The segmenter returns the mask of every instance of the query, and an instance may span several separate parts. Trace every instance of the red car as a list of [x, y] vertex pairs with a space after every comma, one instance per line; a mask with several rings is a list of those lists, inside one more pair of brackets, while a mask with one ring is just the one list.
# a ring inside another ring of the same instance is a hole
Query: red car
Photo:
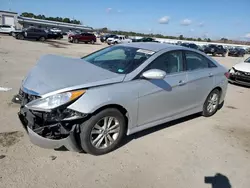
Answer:
[[82, 42], [94, 44], [96, 41], [96, 36], [94, 34], [88, 33], [82, 33], [78, 34], [70, 34], [68, 37], [68, 41], [70, 42], [77, 43]]

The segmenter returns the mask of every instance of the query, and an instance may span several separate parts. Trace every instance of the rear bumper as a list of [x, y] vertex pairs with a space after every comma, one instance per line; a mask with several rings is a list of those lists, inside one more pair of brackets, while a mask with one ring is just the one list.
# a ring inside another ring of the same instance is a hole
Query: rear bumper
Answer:
[[53, 139], [44, 137], [40, 135], [31, 128], [34, 127], [35, 123], [35, 117], [27, 108], [23, 107], [18, 114], [18, 116], [24, 128], [27, 132], [32, 143], [43, 148], [52, 149], [57, 149], [63, 147], [63, 146], [67, 148], [68, 150], [73, 151], [79, 152], [83, 150], [78, 146], [78, 145], [75, 138], [75, 130], [76, 126], [74, 125], [69, 132], [69, 135], [66, 137], [59, 139]]

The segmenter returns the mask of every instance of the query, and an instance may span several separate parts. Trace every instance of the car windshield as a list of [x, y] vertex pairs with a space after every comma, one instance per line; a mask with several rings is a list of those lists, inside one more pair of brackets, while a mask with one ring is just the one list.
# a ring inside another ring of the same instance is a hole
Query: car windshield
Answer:
[[155, 52], [148, 50], [147, 50], [131, 47], [117, 45], [115, 46], [109, 47], [93, 53], [82, 58], [83, 59], [88, 62], [100, 67], [119, 74], [127, 74], [131, 72], [141, 65], [144, 62], [155, 53]]
[[248, 58], [243, 62], [250, 63], [250, 57]]

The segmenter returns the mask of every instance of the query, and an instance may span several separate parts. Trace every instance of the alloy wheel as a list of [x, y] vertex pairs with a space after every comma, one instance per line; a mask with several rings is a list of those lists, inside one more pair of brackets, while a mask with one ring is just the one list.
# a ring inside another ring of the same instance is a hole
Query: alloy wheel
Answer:
[[207, 107], [207, 111], [210, 113], [212, 113], [217, 109], [219, 96], [218, 95], [217, 93], [212, 93], [209, 98], [208, 100]]
[[112, 145], [117, 139], [119, 135], [120, 131], [120, 124], [118, 120], [114, 117], [104, 117], [96, 123], [94, 127], [92, 128], [90, 137], [91, 141], [91, 143], [95, 148], [99, 149], [103, 149], [108, 147]]

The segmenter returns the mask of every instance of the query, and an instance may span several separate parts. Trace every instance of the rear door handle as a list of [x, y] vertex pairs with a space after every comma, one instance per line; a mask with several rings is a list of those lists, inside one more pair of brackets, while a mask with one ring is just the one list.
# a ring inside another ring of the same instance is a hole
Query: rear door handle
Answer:
[[180, 80], [178, 84], [180, 86], [182, 86], [186, 84], [186, 82], [182, 80]]
[[213, 73], [209, 73], [209, 77], [213, 77], [214, 76]]

